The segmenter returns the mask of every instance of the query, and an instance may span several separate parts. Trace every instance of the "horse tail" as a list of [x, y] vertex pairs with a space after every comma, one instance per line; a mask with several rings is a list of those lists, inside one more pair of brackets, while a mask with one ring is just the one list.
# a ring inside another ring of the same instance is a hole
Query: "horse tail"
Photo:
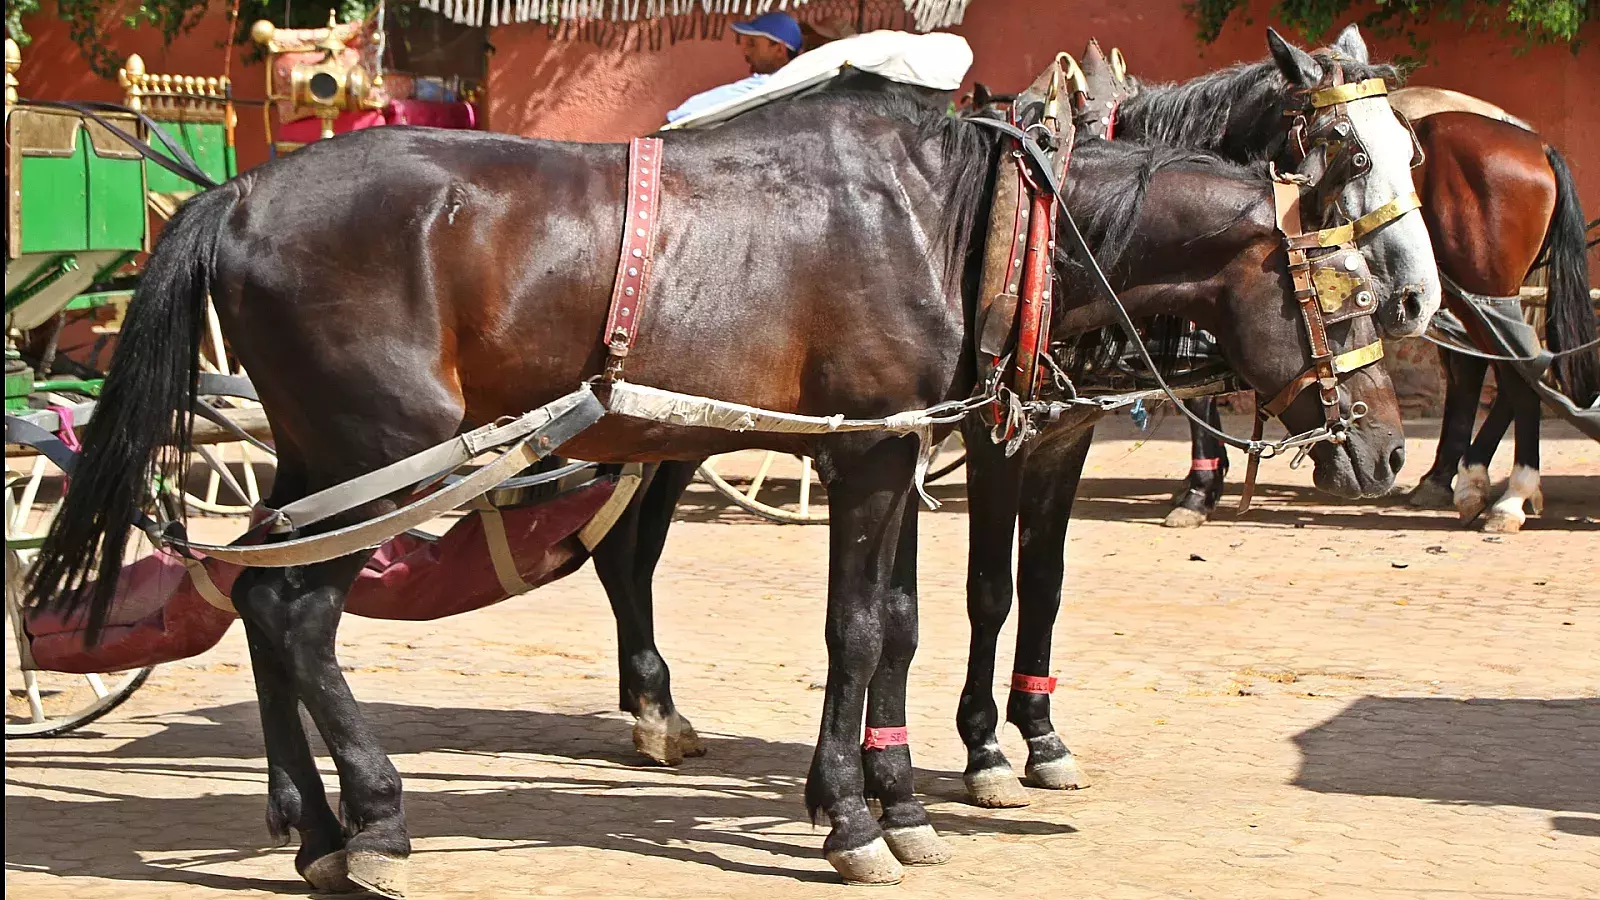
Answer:
[[179, 209], [163, 230], [129, 306], [103, 390], [82, 436], [84, 449], [71, 471], [71, 486], [43, 544], [28, 587], [28, 602], [47, 605], [75, 615], [87, 610], [88, 640], [96, 641], [109, 613], [133, 522], [161, 484], [181, 486], [186, 473], [192, 411], [198, 384], [198, 353], [206, 302], [215, 267], [215, 250], [221, 226], [238, 201], [237, 189], [229, 185], [203, 192]]
[[[1547, 342], [1552, 352], [1579, 346], [1596, 339], [1596, 321], [1589, 293], [1589, 274], [1586, 253], [1586, 225], [1572, 174], [1560, 152], [1547, 146], [1544, 152], [1556, 178], [1557, 200], [1546, 238], [1549, 272], [1547, 302]], [[1555, 361], [1555, 375], [1564, 391], [1580, 406], [1588, 406], [1600, 392], [1600, 349], [1568, 355]]]

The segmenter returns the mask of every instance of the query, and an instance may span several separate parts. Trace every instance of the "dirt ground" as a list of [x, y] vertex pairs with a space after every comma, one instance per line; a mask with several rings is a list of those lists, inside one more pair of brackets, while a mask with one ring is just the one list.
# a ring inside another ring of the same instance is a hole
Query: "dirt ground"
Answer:
[[[1093, 782], [1077, 793], [1031, 792], [1031, 807], [989, 812], [963, 803], [954, 712], [966, 657], [964, 501], [959, 479], [937, 488], [946, 505], [921, 517], [921, 646], [912, 672], [910, 723], [920, 788], [956, 859], [877, 893], [899, 897], [1594, 898], [1600, 872], [1600, 448], [1563, 424], [1546, 425], [1544, 516], [1503, 539], [1463, 530], [1448, 514], [1410, 510], [1400, 501], [1330, 503], [1281, 460], [1263, 465], [1263, 503], [1245, 519], [1178, 533], [1158, 527], [1174, 479], [1186, 469], [1186, 433], [1170, 418], [1146, 441], [1121, 420], [1104, 429], [1092, 455], [1069, 546], [1069, 586], [1057, 633], [1055, 720]], [[806, 821], [801, 794], [821, 701], [826, 528], [763, 524], [697, 486], [681, 513], [658, 578], [658, 628], [679, 703], [708, 741], [710, 754], [670, 770], [641, 764], [616, 705], [613, 625], [603, 593], [589, 571], [496, 607], [433, 624], [345, 619], [340, 655], [406, 782], [413, 897], [834, 897], [846, 894], [819, 853], [825, 832]], [[71, 737], [6, 741], [5, 892], [11, 898], [184, 898], [305, 895], [288, 849], [265, 849], [263, 756], [245, 645], [237, 625], [213, 652], [160, 669], [125, 706]], [[1436, 424], [1413, 426], [1406, 484], [1426, 468]], [[1014, 730], [1002, 742], [1019, 770], [1026, 754]]]

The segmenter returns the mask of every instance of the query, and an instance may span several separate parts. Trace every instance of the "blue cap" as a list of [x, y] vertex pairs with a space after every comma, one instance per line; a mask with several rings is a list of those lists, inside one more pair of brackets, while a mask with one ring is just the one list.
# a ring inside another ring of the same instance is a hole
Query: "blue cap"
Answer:
[[738, 22], [731, 25], [732, 30], [739, 34], [764, 36], [782, 44], [797, 53], [801, 50], [803, 39], [800, 25], [794, 17], [784, 12], [770, 12], [747, 22]]

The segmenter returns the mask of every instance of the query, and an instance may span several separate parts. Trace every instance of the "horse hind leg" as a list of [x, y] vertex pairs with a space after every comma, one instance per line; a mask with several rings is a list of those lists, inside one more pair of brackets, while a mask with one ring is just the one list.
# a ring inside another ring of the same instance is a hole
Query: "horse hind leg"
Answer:
[[1473, 523], [1487, 506], [1490, 487], [1488, 466], [1514, 415], [1513, 393], [1507, 391], [1510, 382], [1518, 377], [1497, 367], [1496, 376], [1500, 389], [1488, 415], [1477, 436], [1461, 460], [1452, 500], [1462, 522]]
[[[917, 445], [915, 439], [873, 439], [842, 436], [817, 459], [830, 499], [830, 546], [826, 638], [829, 662], [819, 736], [806, 782], [806, 806], [813, 819], [825, 810], [831, 827], [823, 847], [826, 858], [848, 884], [892, 884], [900, 881], [904, 872], [867, 805], [861, 734], [869, 685], [884, 658], [886, 630], [905, 628], [904, 615], [892, 610], [897, 589], [897, 550], [903, 539], [901, 525], [908, 501]], [[904, 633], [893, 636], [891, 654], [909, 653]], [[904, 770], [909, 774], [909, 749], [898, 746], [893, 752], [906, 754]], [[914, 606], [914, 593], [899, 599]], [[903, 727], [904, 720], [887, 724]]]
[[[891, 583], [881, 602], [884, 636], [882, 655], [868, 688], [866, 722], [869, 728], [890, 727], [906, 723], [906, 697], [908, 672], [916, 648], [918, 631], [915, 568], [917, 553], [917, 507], [908, 500], [902, 519]], [[952, 848], [935, 832], [922, 805], [916, 800], [909, 744], [876, 749], [861, 750], [866, 795], [878, 799], [883, 806], [879, 822], [889, 849], [900, 863], [911, 866], [940, 865], [952, 859]]]
[[[246, 573], [234, 593], [234, 604], [247, 625], [271, 767], [282, 766], [283, 774], [275, 778], [269, 767], [269, 827], [282, 832], [284, 824], [294, 824], [302, 832], [302, 847], [295, 863], [304, 878], [319, 890], [362, 888], [385, 897], [403, 898], [406, 887], [404, 865], [411, 848], [405, 824], [400, 777], [363, 718], [342, 673], [335, 652], [337, 626], [345, 596], [369, 553], [359, 553], [316, 565]], [[331, 816], [298, 721], [295, 698], [308, 710], [338, 770], [343, 827]]]
[[1021, 476], [1030, 448], [1024, 447], [1015, 457], [1005, 458], [974, 417], [962, 425], [968, 443], [969, 559], [966, 592], [970, 634], [967, 673], [956, 712], [957, 730], [967, 749], [967, 763], [963, 778], [968, 798], [974, 805], [985, 808], [1008, 808], [1028, 806], [1029, 798], [998, 743], [999, 712], [993, 697], [998, 637], [1012, 606], [1012, 561]]
[[1535, 514], [1543, 514], [1543, 497], [1540, 488], [1539, 399], [1527, 385], [1517, 379], [1515, 386], [1508, 384], [1510, 398], [1516, 408], [1515, 461], [1505, 492], [1484, 515], [1482, 529], [1492, 533], [1517, 533], [1527, 521], [1525, 507], [1531, 507]]
[[[1204, 524], [1220, 500], [1228, 467], [1226, 448], [1216, 437], [1191, 422], [1191, 469], [1183, 485], [1173, 497], [1173, 507], [1163, 521], [1163, 526], [1175, 528], [1192, 528]], [[1204, 397], [1183, 401], [1191, 412], [1205, 419], [1214, 427], [1221, 428], [1220, 415], [1214, 398]]]
[[1018, 565], [1018, 624], [1014, 671], [1024, 678], [1015, 678], [1007, 706], [1007, 719], [1020, 730], [1030, 749], [1025, 774], [1028, 785], [1051, 790], [1073, 790], [1088, 786], [1086, 777], [1050, 719], [1052, 682], [1038, 686], [1051, 670], [1053, 632], [1059, 614], [1064, 578], [1064, 549], [1071, 513], [1093, 432], [1087, 427], [1080, 436], [1049, 451], [1036, 451], [1025, 470], [1020, 515]]
[[299, 716], [299, 699], [290, 673], [273, 636], [283, 630], [260, 612], [277, 606], [286, 586], [283, 569], [247, 569], [235, 584], [234, 597], [243, 618], [262, 723], [268, 770], [268, 806], [266, 818], [268, 831], [279, 845], [287, 842], [291, 828], [299, 832], [301, 844], [296, 856], [296, 870], [316, 891], [335, 893], [360, 889], [348, 879], [344, 837], [339, 820], [330, 807]]
[[1440, 354], [1447, 378], [1447, 388], [1435, 461], [1406, 499], [1409, 506], [1427, 509], [1449, 509], [1454, 507], [1453, 481], [1457, 474], [1459, 465], [1472, 441], [1472, 430], [1488, 364], [1485, 360], [1440, 348]]
[[607, 593], [616, 620], [618, 636], [619, 706], [636, 717], [632, 740], [637, 751], [661, 765], [678, 765], [684, 758], [704, 755], [706, 749], [688, 719], [679, 713], [671, 696], [669, 667], [655, 645], [653, 625], [653, 575], [660, 558], [676, 504], [694, 475], [695, 463], [668, 462], [657, 466], [630, 504], [628, 510], [594, 551], [594, 567]]

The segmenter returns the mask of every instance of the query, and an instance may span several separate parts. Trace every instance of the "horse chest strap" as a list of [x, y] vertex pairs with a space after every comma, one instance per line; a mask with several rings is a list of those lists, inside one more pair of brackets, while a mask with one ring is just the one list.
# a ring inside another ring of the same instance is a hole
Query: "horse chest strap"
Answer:
[[660, 169], [663, 156], [663, 141], [659, 138], [635, 138], [629, 144], [625, 215], [620, 254], [603, 341], [609, 354], [604, 380], [613, 381], [620, 377], [622, 362], [635, 342], [650, 272], [659, 207]]

